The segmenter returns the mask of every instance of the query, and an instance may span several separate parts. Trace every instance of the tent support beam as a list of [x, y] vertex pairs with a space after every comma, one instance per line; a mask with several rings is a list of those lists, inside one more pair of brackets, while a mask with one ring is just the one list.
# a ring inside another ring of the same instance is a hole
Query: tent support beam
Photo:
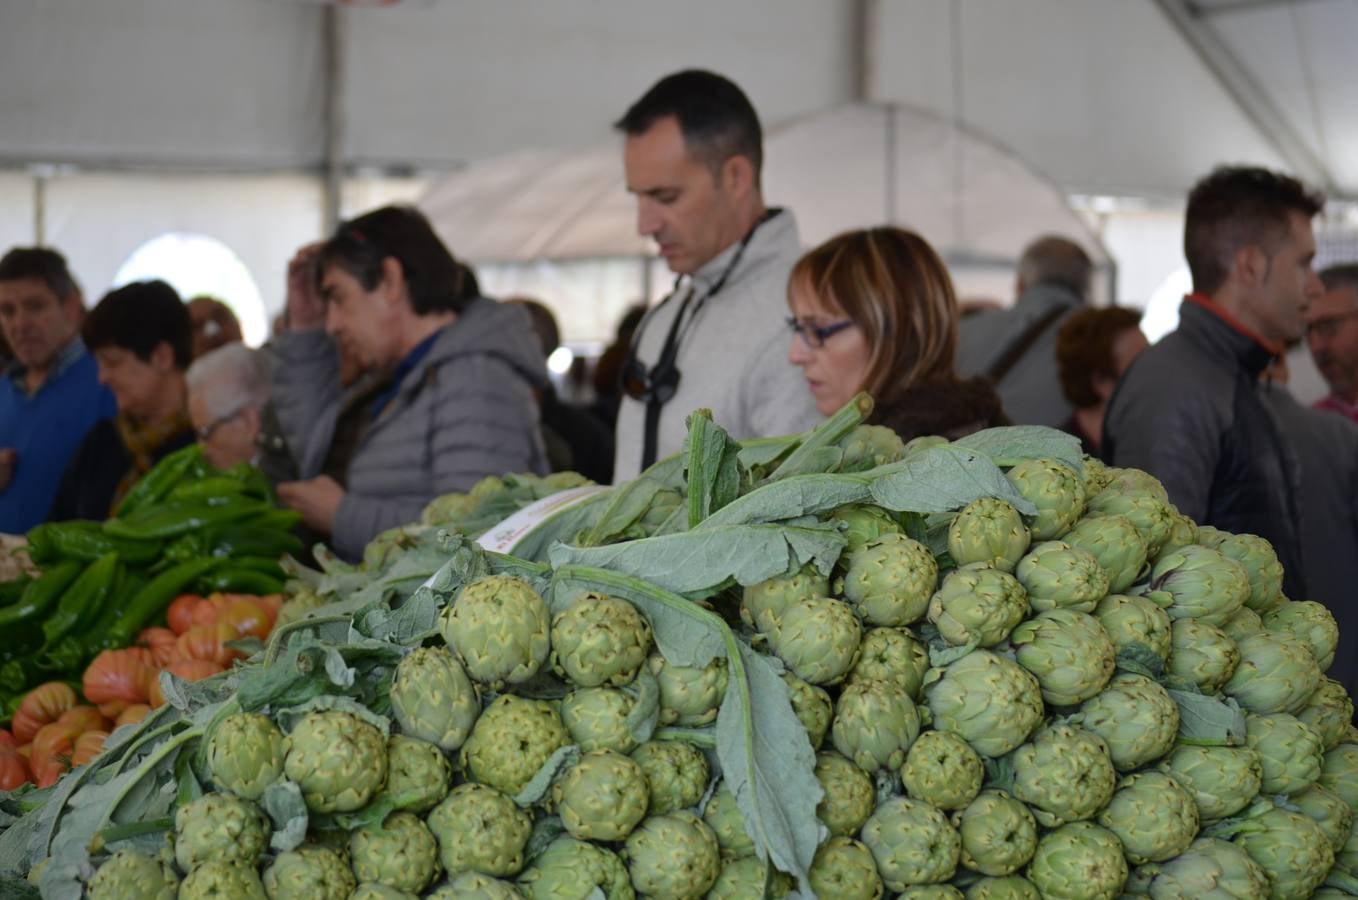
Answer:
[[1335, 182], [1325, 164], [1272, 101], [1264, 90], [1226, 45], [1204, 22], [1197, 6], [1189, 0], [1155, 0], [1156, 4], [1174, 28], [1223, 87], [1239, 108], [1288, 165], [1300, 176], [1334, 194]]
[[855, 0], [851, 5], [850, 51], [853, 68], [853, 100], [862, 103], [873, 102], [877, 74], [875, 37], [878, 29], [879, 13], [879, 0]]
[[343, 45], [344, 29], [343, 12], [336, 4], [326, 4], [322, 10], [322, 24], [325, 155], [323, 177], [322, 234], [329, 235], [335, 231], [340, 221], [341, 195], [345, 164], [344, 153], [344, 74]]

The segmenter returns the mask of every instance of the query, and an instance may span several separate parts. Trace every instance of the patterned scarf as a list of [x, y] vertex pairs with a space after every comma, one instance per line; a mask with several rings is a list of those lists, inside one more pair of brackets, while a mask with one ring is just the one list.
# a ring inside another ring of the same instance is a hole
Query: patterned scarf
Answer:
[[158, 423], [138, 424], [121, 413], [115, 418], [116, 426], [133, 464], [119, 481], [112, 500], [110, 515], [130, 488], [153, 467], [156, 461], [156, 451], [167, 442], [187, 432], [192, 432], [192, 425], [185, 410], [178, 410], [173, 418]]

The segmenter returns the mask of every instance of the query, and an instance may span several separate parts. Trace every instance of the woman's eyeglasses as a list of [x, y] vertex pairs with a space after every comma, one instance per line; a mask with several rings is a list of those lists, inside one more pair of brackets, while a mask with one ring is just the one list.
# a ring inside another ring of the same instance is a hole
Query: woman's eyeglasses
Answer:
[[205, 444], [220, 427], [242, 415], [245, 411], [247, 407], [241, 407], [230, 413], [220, 416], [196, 430], [197, 439]]
[[800, 337], [810, 347], [816, 349], [822, 348], [828, 338], [855, 325], [850, 319], [822, 326], [798, 320], [794, 317], [788, 317], [786, 321], [789, 328]]

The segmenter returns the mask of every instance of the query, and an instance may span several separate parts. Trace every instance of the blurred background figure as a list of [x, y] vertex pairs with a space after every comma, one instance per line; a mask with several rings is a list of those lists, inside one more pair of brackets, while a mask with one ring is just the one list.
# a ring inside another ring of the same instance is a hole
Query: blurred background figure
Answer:
[[1358, 263], [1329, 267], [1319, 274], [1326, 291], [1310, 303], [1306, 311], [1306, 338], [1314, 361], [1330, 389], [1330, 394], [1315, 404], [1317, 408], [1339, 413], [1358, 423]]
[[242, 340], [242, 333], [239, 321], [228, 305], [216, 298], [206, 295], [198, 295], [186, 303], [193, 329], [193, 339], [192, 356], [196, 359], [219, 347]]
[[1101, 459], [1103, 423], [1109, 401], [1120, 379], [1132, 362], [1149, 344], [1139, 327], [1140, 315], [1129, 308], [1082, 308], [1070, 315], [1058, 330], [1055, 351], [1058, 374], [1063, 395], [1073, 408], [1072, 414], [1060, 428], [1080, 438], [1084, 453]]
[[270, 405], [270, 359], [265, 351], [251, 349], [238, 341], [218, 348], [195, 360], [186, 373], [189, 416], [206, 458], [218, 468], [228, 468], [240, 463], [251, 463], [260, 467], [273, 484], [296, 477], [286, 443], [282, 438]]
[[628, 308], [620, 320], [613, 340], [605, 349], [595, 364], [593, 376], [594, 401], [592, 407], [593, 413], [611, 429], [616, 423], [619, 407], [623, 396], [622, 373], [631, 351], [631, 346], [636, 330], [646, 313], [646, 304], [638, 303]]

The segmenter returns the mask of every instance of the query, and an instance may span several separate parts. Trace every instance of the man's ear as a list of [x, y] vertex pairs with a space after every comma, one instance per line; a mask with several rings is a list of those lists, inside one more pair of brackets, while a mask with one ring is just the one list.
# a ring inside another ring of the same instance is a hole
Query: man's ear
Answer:
[[1253, 287], [1262, 284], [1267, 278], [1271, 260], [1268, 254], [1258, 244], [1250, 243], [1239, 248], [1235, 253], [1233, 259], [1233, 274], [1240, 285]]
[[164, 373], [177, 369], [174, 350], [170, 342], [162, 340], [156, 344], [149, 357], [148, 362], [157, 371]]
[[721, 166], [721, 185], [725, 193], [738, 198], [742, 198], [753, 192], [757, 188], [754, 166], [749, 158], [740, 154], [736, 154], [727, 159]]
[[389, 306], [395, 302], [407, 303], [407, 291], [403, 266], [397, 258], [391, 256], [383, 257], [381, 264], [382, 275], [379, 285], [379, 290]]

